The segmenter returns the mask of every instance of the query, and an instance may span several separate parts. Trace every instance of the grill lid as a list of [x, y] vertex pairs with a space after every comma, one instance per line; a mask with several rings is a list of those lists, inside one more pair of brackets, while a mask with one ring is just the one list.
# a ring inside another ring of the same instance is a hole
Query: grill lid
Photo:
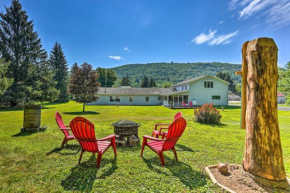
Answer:
[[140, 123], [136, 123], [130, 120], [120, 120], [112, 124], [112, 126], [121, 127], [134, 127], [142, 125]]

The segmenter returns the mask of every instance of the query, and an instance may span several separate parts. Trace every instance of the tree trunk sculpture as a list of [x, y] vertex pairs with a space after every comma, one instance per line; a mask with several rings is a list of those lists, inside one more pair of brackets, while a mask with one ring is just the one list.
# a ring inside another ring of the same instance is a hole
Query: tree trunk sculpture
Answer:
[[277, 110], [277, 83], [278, 79], [277, 58], [278, 49], [273, 39], [269, 38], [259, 38], [247, 43], [247, 46], [243, 46], [243, 58], [246, 59], [247, 68], [246, 85], [246, 109], [245, 119], [246, 131], [246, 138], [243, 165], [244, 169], [255, 176], [261, 177], [265, 179], [275, 181], [277, 182], [286, 181], [285, 169], [284, 168], [282, 150], [279, 129]]

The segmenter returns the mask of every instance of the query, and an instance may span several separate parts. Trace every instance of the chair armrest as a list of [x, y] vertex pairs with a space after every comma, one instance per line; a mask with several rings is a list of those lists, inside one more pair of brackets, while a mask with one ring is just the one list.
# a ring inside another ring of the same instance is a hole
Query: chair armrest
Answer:
[[161, 139], [149, 136], [145, 135], [143, 137], [144, 139], [148, 139], [158, 141], [163, 141], [165, 140]]
[[158, 128], [158, 126], [169, 126], [171, 124], [163, 123], [157, 123], [159, 124], [155, 124], [155, 130], [159, 129]]
[[112, 134], [108, 136], [98, 140], [96, 141], [101, 141], [110, 140], [116, 137], [116, 135], [114, 134]]
[[71, 131], [71, 129], [69, 128], [60, 128], [60, 130], [66, 130]]
[[171, 124], [165, 123], [157, 123], [159, 124], [155, 124], [155, 126], [164, 126], [169, 125]]

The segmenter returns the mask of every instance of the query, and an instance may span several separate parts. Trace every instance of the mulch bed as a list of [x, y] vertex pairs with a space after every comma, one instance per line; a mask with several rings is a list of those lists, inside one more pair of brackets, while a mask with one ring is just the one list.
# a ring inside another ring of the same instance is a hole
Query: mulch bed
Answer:
[[228, 189], [229, 192], [244, 193], [263, 193], [274, 192], [278, 192], [285, 193], [290, 191], [288, 190], [273, 188], [266, 187], [261, 184], [260, 184], [255, 181], [254, 180], [249, 173], [244, 171], [241, 165], [228, 165], [228, 174], [224, 175], [219, 172], [217, 167], [215, 166], [210, 166], [206, 169], [214, 183], [225, 189]]

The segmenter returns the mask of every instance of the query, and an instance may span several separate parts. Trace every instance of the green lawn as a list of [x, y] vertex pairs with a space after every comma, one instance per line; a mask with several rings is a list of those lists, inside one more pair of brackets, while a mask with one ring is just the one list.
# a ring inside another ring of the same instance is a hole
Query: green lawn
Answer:
[[[55, 122], [54, 115], [57, 110], [61, 113], [66, 124], [73, 118], [77, 116], [84, 116], [95, 124], [97, 138], [101, 138], [114, 132], [111, 123], [121, 119], [129, 119], [142, 124], [139, 130], [139, 135], [150, 135], [156, 123], [166, 123], [171, 121], [177, 111], [158, 106], [151, 107], [131, 106], [87, 106], [86, 110], [91, 112], [86, 114], [80, 113], [83, 105], [72, 102], [61, 104], [47, 104], [42, 111], [42, 125], [49, 127], [44, 133], [24, 134], [20, 133], [23, 120], [23, 110], [0, 110], [0, 192], [58, 192], [69, 191], [102, 192], [223, 192], [218, 188], [214, 186], [204, 171], [205, 166], [221, 162], [241, 164], [243, 156], [245, 130], [239, 129], [240, 113], [239, 107], [227, 107], [222, 113], [222, 124], [218, 126], [201, 125], [193, 122], [193, 109], [181, 110], [188, 124], [185, 132], [177, 145], [177, 152], [180, 162], [175, 162], [173, 152], [165, 152], [165, 167], [161, 167], [157, 154], [145, 147], [144, 159], [140, 157], [141, 146], [131, 148], [117, 148], [117, 160], [114, 159], [113, 149], [109, 149], [103, 156], [100, 170], [96, 168], [96, 157], [86, 152], [83, 157], [81, 166], [76, 166], [81, 149], [76, 140], [71, 142], [63, 149], [59, 149], [63, 136]], [[279, 111], [279, 119], [285, 166], [288, 177], [290, 177], [290, 112], [284, 111]]]

